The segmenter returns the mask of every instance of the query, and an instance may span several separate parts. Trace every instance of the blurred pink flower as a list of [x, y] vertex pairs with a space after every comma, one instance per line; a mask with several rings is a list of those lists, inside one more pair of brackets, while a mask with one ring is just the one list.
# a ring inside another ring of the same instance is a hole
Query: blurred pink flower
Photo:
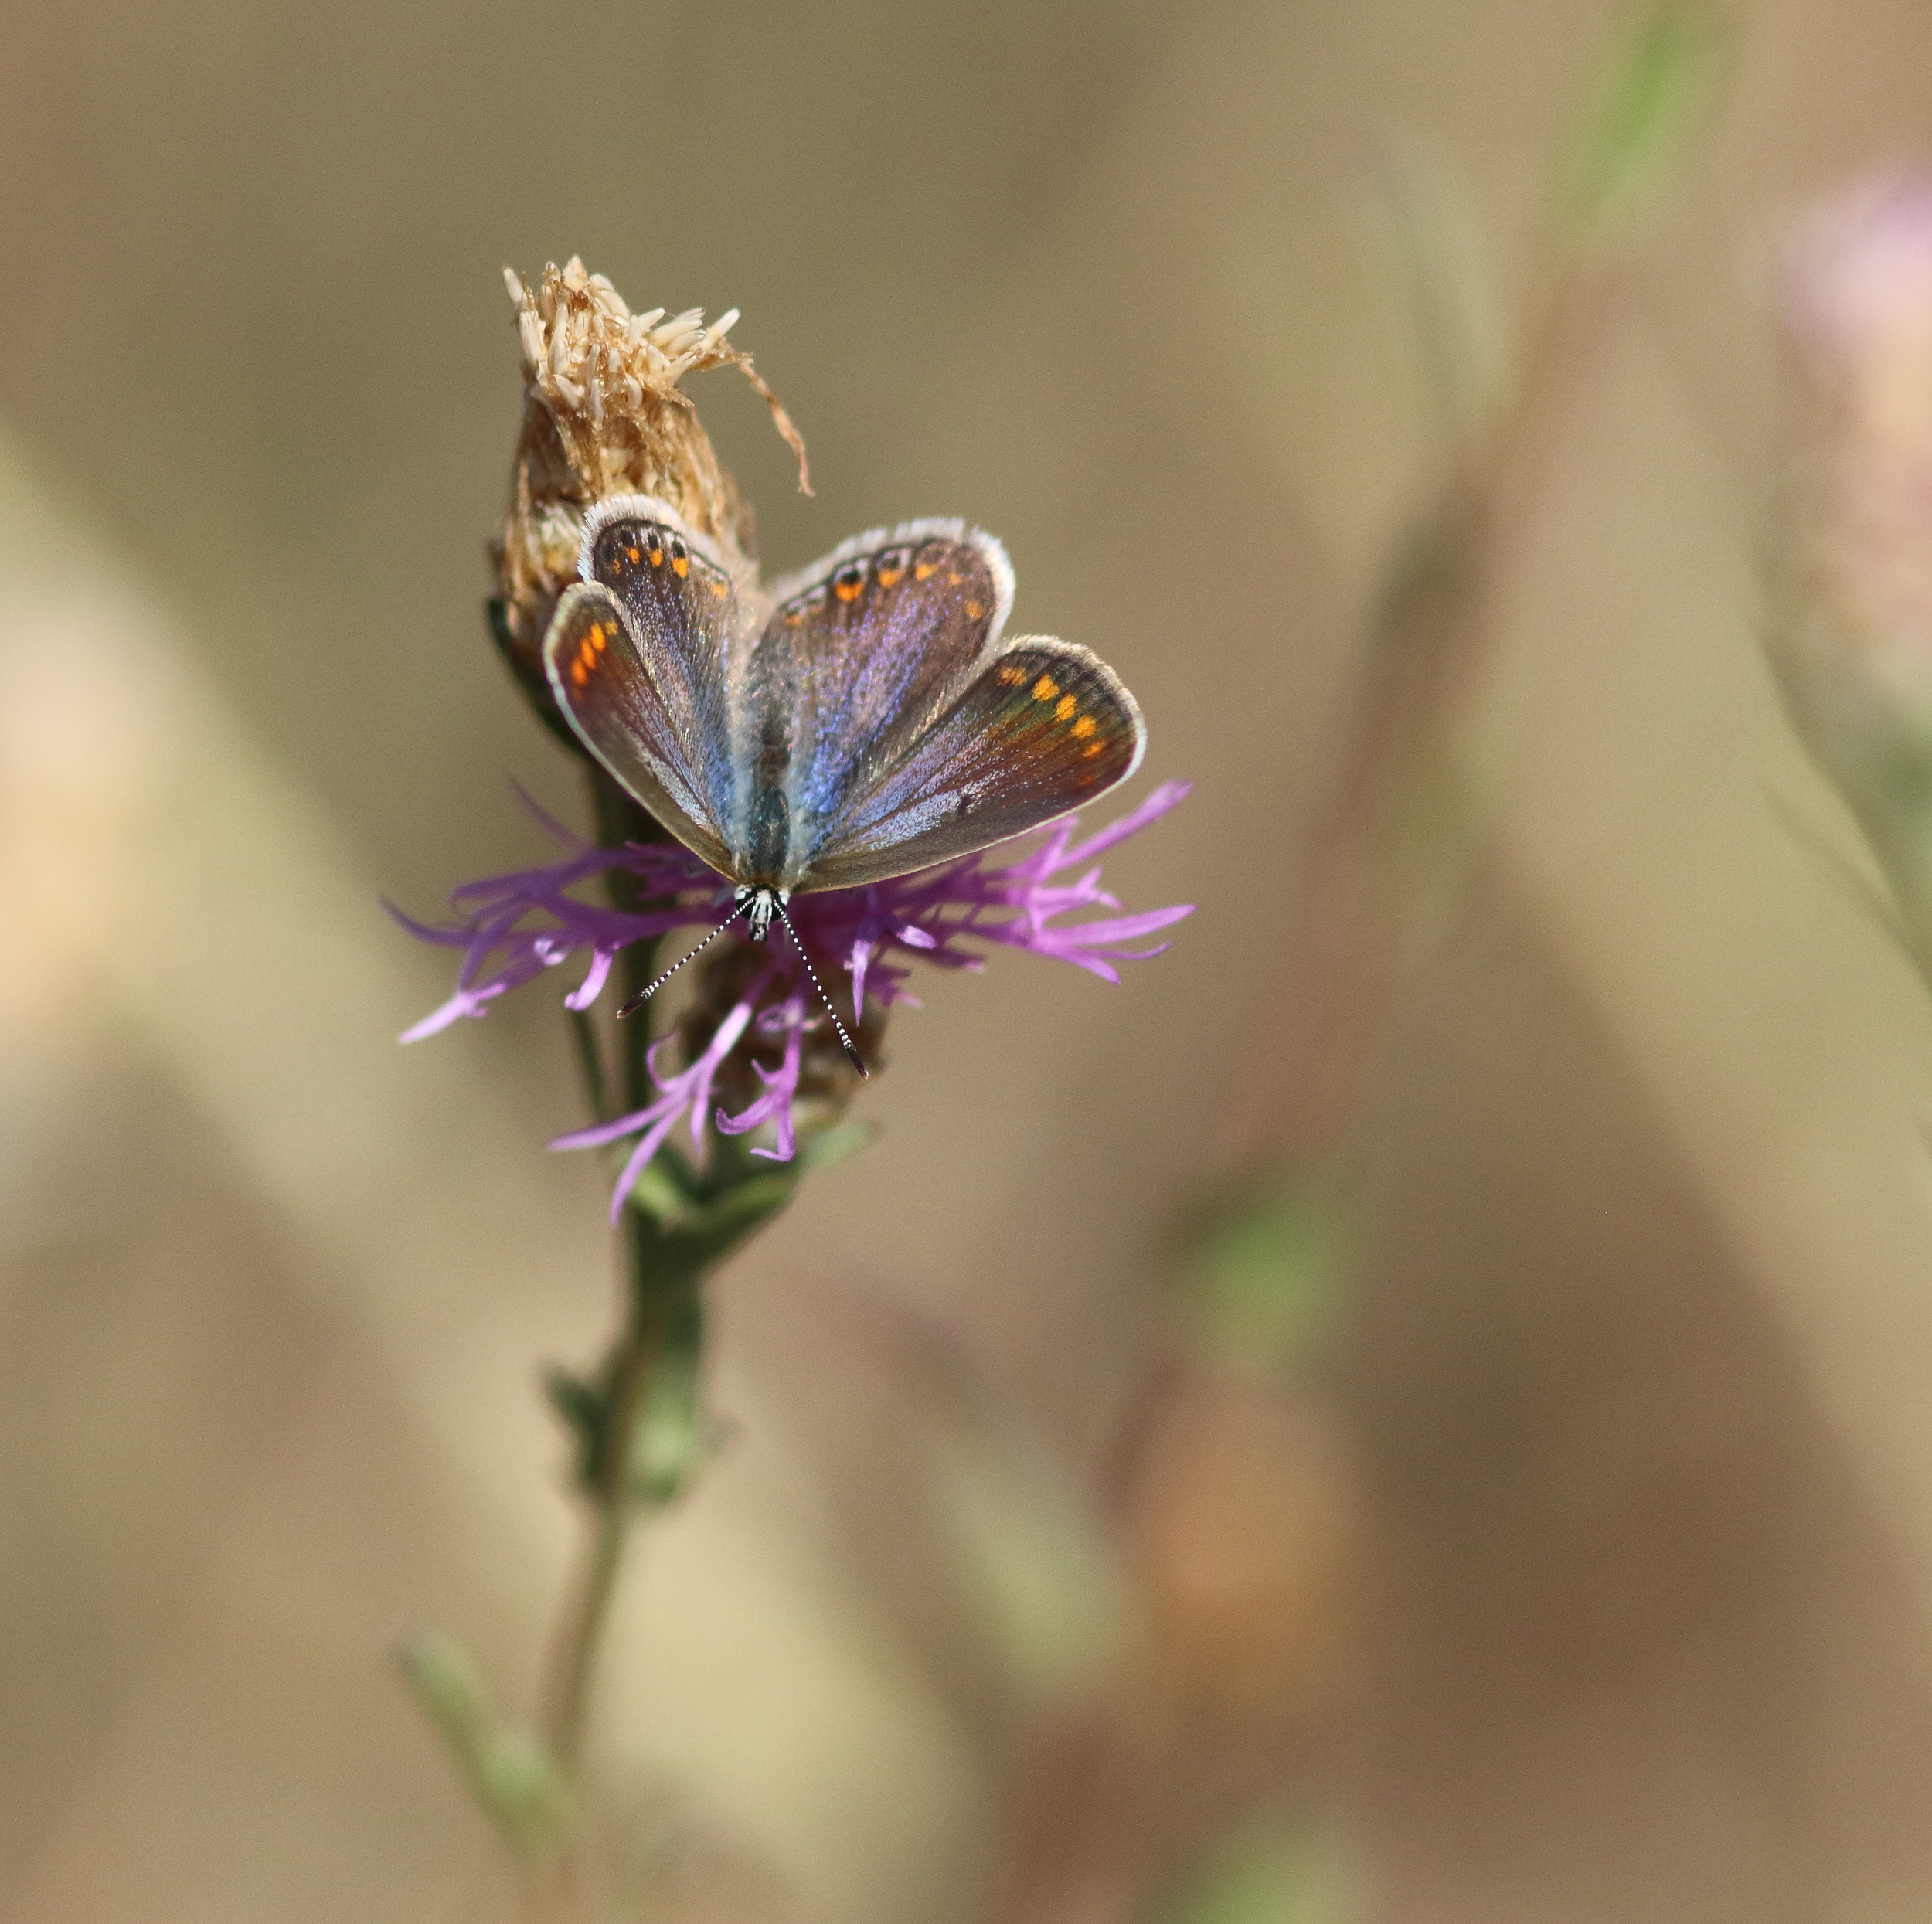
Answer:
[[1932, 688], [1932, 168], [1903, 168], [1872, 177], [1818, 206], [1794, 225], [1784, 257], [1784, 308], [1788, 334], [1823, 412], [1821, 456], [1808, 508], [1814, 518], [1811, 558], [1828, 607], [1828, 628], [1811, 638], [1894, 695], [1922, 699]]

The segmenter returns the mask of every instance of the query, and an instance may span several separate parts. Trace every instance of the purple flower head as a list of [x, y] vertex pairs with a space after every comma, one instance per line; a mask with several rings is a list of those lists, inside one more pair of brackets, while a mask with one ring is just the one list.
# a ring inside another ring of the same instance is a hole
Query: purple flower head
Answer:
[[1818, 411], [1796, 539], [1787, 544], [1794, 607], [1780, 658], [1814, 746], [1843, 779], [1866, 782], [1907, 744], [1913, 765], [1923, 763], [1932, 723], [1932, 169], [1919, 165], [1870, 175], [1815, 206], [1792, 224], [1782, 253], [1781, 316]]
[[1922, 422], [1928, 359], [1932, 359], [1932, 169], [1922, 165], [1899, 168], [1868, 178], [1816, 206], [1794, 224], [1784, 248], [1782, 287], [1784, 318], [1795, 346], [1812, 376], [1855, 406], [1914, 404]]
[[[1158, 955], [1168, 945], [1138, 946], [1192, 912], [1189, 905], [1069, 922], [1082, 911], [1121, 906], [1101, 887], [1097, 856], [1175, 807], [1192, 784], [1166, 783], [1121, 820], [1077, 842], [1078, 818], [1068, 816], [1037, 835], [863, 889], [800, 893], [790, 899], [790, 916], [828, 991], [853, 1015], [862, 1048], [876, 1039], [893, 1007], [919, 1005], [906, 986], [915, 964], [978, 971], [992, 947], [1024, 949], [1117, 982], [1118, 963]], [[795, 1153], [794, 1102], [848, 1100], [855, 1082], [790, 934], [779, 923], [765, 944], [752, 944], [734, 929], [704, 960], [696, 1004], [677, 1028], [651, 1046], [647, 1063], [656, 1096], [636, 1111], [555, 1139], [555, 1148], [597, 1147], [635, 1137], [612, 1199], [614, 1222], [639, 1174], [681, 1121], [687, 1123], [695, 1154], [706, 1153], [707, 1127], [731, 1136], [768, 1126], [772, 1140], [750, 1153], [782, 1162]], [[589, 958], [583, 979], [563, 999], [570, 1009], [587, 1010], [602, 991], [616, 954], [634, 942], [688, 928], [709, 931], [731, 909], [733, 887], [683, 848], [662, 844], [603, 848], [584, 842], [530, 804], [566, 854], [556, 862], [466, 885], [453, 892], [454, 922], [430, 926], [390, 911], [418, 939], [462, 952], [455, 994], [400, 1038], [410, 1042], [485, 1011], [496, 997], [581, 955]], [[613, 870], [629, 871], [651, 906], [629, 913], [573, 892]]]

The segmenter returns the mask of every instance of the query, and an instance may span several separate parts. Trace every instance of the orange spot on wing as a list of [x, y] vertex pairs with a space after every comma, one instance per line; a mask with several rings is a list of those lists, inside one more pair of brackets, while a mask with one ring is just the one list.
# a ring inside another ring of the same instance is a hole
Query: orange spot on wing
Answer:
[[1074, 737], [1083, 739], [1093, 734], [1097, 726], [1092, 716], [1081, 716], [1074, 724], [1072, 731]]
[[580, 658], [573, 664], [570, 671], [573, 682], [579, 687], [582, 687], [587, 680], [589, 671], [588, 665]]
[[975, 600], [969, 600], [966, 605], [966, 611], [970, 619], [976, 620], [981, 617], [984, 612], [981, 604]]
[[923, 581], [937, 571], [937, 563], [916, 563], [913, 570], [916, 580]]
[[1063, 696], [1056, 705], [1055, 714], [1056, 720], [1064, 722], [1073, 716], [1077, 706], [1077, 698], [1070, 694]]
[[723, 581], [713, 580], [709, 583], [712, 594], [719, 598], [723, 598], [728, 594], [728, 585]]
[[1032, 699], [1037, 701], [1053, 700], [1060, 694], [1060, 686], [1049, 676], [1043, 673], [1031, 690]]
[[878, 578], [882, 586], [889, 587], [894, 585], [904, 573], [903, 566], [891, 568], [881, 567], [878, 571]]
[[688, 576], [689, 570], [689, 563], [687, 557], [674, 557], [672, 565], [675, 571], [681, 579]]
[[1027, 673], [1023, 668], [1009, 665], [1002, 667], [998, 670], [998, 678], [1004, 684], [1010, 687], [1020, 685], [1027, 680]]
[[842, 580], [834, 583], [835, 592], [842, 602], [849, 603], [858, 597], [862, 588], [862, 580], [845, 581]]
[[641, 550], [635, 546], [628, 546], [625, 550], [628, 560], [634, 564], [641, 559]]
[[1091, 760], [1103, 753], [1106, 744], [1101, 742], [1095, 742], [1090, 744], [1083, 752], [1083, 759]]
[[661, 547], [654, 546], [649, 552], [649, 564], [655, 568], [661, 565], [663, 559], [663, 551]]

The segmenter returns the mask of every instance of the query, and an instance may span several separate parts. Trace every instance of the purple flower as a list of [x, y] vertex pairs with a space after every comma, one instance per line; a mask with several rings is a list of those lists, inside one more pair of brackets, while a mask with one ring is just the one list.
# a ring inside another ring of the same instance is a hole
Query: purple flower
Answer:
[[1914, 428], [1927, 425], [1927, 364], [1932, 357], [1932, 168], [1918, 165], [1872, 175], [1813, 207], [1793, 224], [1784, 250], [1782, 291], [1786, 323], [1809, 373], [1857, 405], [1911, 411]]
[[1821, 584], [1836, 603], [1833, 651], [1872, 690], [1923, 705], [1932, 684], [1932, 169], [1921, 165], [1871, 176], [1813, 209], [1794, 225], [1784, 254], [1783, 318], [1801, 365], [1821, 406], [1821, 433], [1811, 503]]
[[[798, 894], [789, 903], [793, 923], [835, 997], [838, 970], [848, 974], [855, 1022], [918, 1001], [906, 987], [914, 963], [978, 971], [991, 947], [1027, 950], [1117, 982], [1118, 963], [1158, 955], [1168, 944], [1135, 947], [1192, 912], [1191, 904], [1068, 923], [1080, 911], [1121, 906], [1100, 886], [1100, 855], [1175, 807], [1192, 784], [1165, 784], [1124, 818], [1080, 842], [1077, 816], [1051, 824], [1029, 849], [1023, 839], [868, 888]], [[587, 1009], [604, 988], [615, 955], [634, 941], [683, 928], [709, 930], [730, 909], [733, 887], [681, 847], [659, 844], [602, 848], [584, 842], [530, 804], [539, 821], [568, 852], [560, 862], [466, 885], [453, 892], [454, 923], [435, 926], [390, 911], [418, 939], [462, 951], [456, 994], [400, 1038], [411, 1042], [485, 1011], [495, 998], [580, 955], [589, 957], [583, 978], [563, 999], [573, 1011]], [[705, 1151], [706, 1123], [730, 1136], [769, 1124], [774, 1142], [751, 1153], [783, 1162], [795, 1152], [794, 1104], [808, 1082], [824, 1087], [842, 1059], [817, 1046], [831, 1031], [791, 938], [780, 924], [761, 947], [733, 933], [717, 962], [707, 961], [700, 1019], [657, 1041], [646, 1058], [656, 1097], [637, 1111], [556, 1138], [556, 1148], [600, 1146], [635, 1136], [612, 1202], [614, 1222], [637, 1178], [679, 1121], [688, 1120], [694, 1151]], [[617, 869], [630, 872], [654, 906], [631, 913], [572, 892]], [[713, 1101], [732, 1092], [751, 1098], [734, 1114]]]
[[1868, 176], [1810, 209], [1790, 226], [1781, 255], [1781, 315], [1810, 401], [1801, 462], [1782, 498], [1769, 590], [1768, 651], [1800, 734], [1858, 814], [1893, 881], [1920, 903], [1932, 903], [1928, 827], [1932, 825], [1932, 168], [1920, 163]]

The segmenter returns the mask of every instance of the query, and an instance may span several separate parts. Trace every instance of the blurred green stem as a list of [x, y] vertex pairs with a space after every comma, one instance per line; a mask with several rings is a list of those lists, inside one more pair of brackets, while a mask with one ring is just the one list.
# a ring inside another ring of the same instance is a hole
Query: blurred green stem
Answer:
[[1396, 564], [1370, 618], [1356, 716], [1333, 781], [1304, 849], [1298, 920], [1290, 940], [1284, 991], [1250, 1081], [1250, 1099], [1237, 1120], [1237, 1168], [1321, 1168], [1339, 1148], [1396, 990], [1451, 895], [1472, 838], [1471, 808], [1455, 764], [1455, 739], [1486, 651], [1496, 580], [1516, 551], [1607, 297], [1607, 269], [1597, 258], [1570, 253], [1561, 260], [1509, 401], [1484, 435], [1453, 452], [1451, 470]]
[[1699, 0], [1655, 0], [1617, 25], [1600, 52], [1553, 183], [1540, 287], [1500, 401], [1471, 420], [1454, 410], [1443, 482], [1394, 562], [1368, 624], [1362, 686], [1343, 753], [1304, 851], [1298, 920], [1289, 941], [1284, 994], [1257, 1056], [1233, 1146], [1236, 1192], [1289, 1171], [1322, 1171], [1339, 1153], [1395, 994], [1454, 898], [1480, 824], [1458, 756], [1463, 722], [1489, 651], [1496, 586], [1518, 552], [1631, 242], [1679, 175], [1713, 90], [1721, 37], [1715, 14]]
[[655, 1263], [648, 1220], [635, 1206], [625, 1208], [624, 1225], [629, 1285], [625, 1324], [605, 1366], [602, 1443], [583, 1479], [592, 1528], [579, 1576], [558, 1632], [543, 1730], [554, 1759], [568, 1780], [580, 1773], [598, 1660], [632, 1531], [653, 1493], [640, 1487], [641, 1440], [655, 1394], [675, 1393], [663, 1365], [683, 1349], [689, 1362], [690, 1406], [680, 1413], [694, 1418], [702, 1276], [696, 1271], [667, 1274]]

